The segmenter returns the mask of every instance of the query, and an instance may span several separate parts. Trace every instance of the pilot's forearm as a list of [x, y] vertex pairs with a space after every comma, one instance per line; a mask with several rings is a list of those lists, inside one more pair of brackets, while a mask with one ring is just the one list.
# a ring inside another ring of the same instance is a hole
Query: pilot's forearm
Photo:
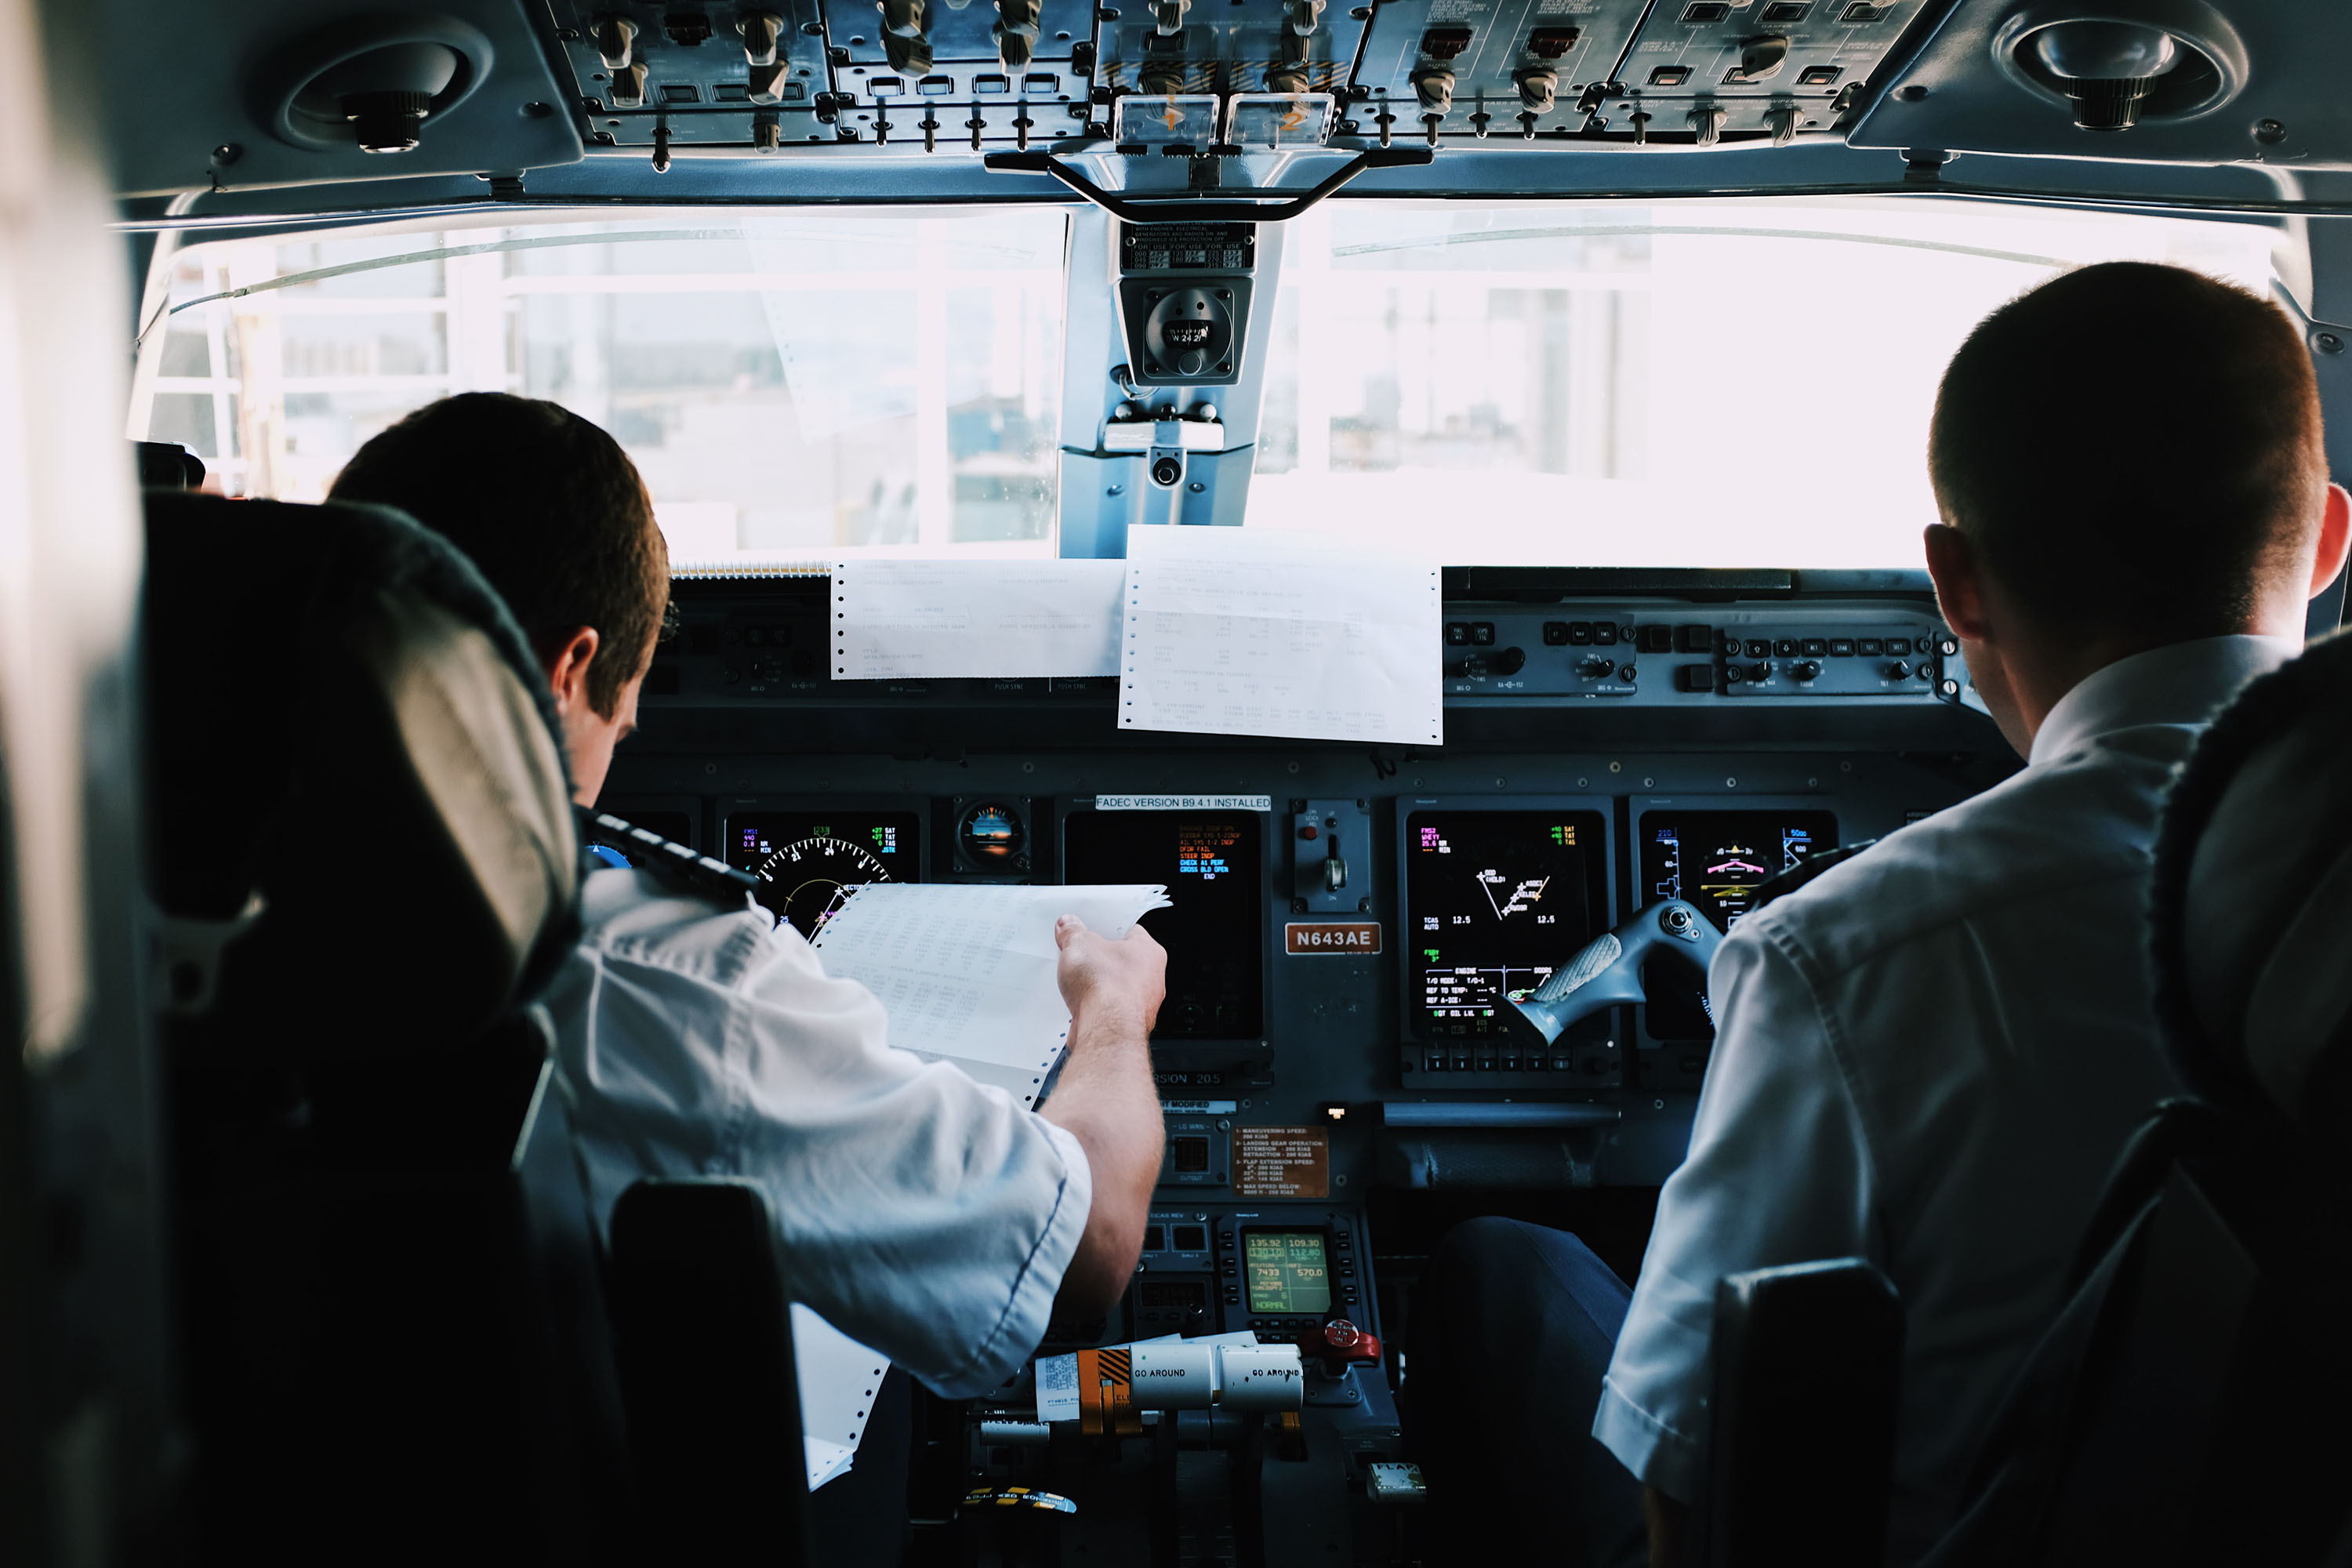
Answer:
[[1144, 1018], [1131, 1009], [1107, 1004], [1074, 1016], [1066, 1058], [1055, 1087], [1039, 1114], [1073, 1133], [1087, 1154], [1092, 1177], [1092, 1202], [1082, 1237], [1065, 1276], [1059, 1300], [1072, 1308], [1090, 1311], [1104, 1310], [1116, 1302], [1134, 1272], [1150, 1194], [1160, 1171], [1164, 1129], [1150, 1063]]

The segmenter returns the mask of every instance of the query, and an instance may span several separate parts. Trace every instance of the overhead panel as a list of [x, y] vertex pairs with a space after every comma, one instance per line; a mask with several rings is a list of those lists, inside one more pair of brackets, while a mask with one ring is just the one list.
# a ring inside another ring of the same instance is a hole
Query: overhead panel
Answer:
[[1337, 0], [549, 0], [560, 45], [576, 77], [582, 124], [593, 146], [650, 148], [660, 165], [675, 148], [779, 150], [853, 143], [945, 152], [1082, 145], [1130, 156], [1192, 155], [1191, 189], [1218, 186], [1217, 157], [1329, 142], [1503, 145], [1556, 138], [1692, 146], [1828, 134], [1862, 110], [1864, 87], [1928, 0], [1388, 0], [1353, 5]]
[[1093, 9], [1083, 0], [889, 0], [880, 4], [827, 5], [827, 42], [833, 50], [837, 124], [866, 141], [977, 146], [1055, 140], [1083, 132], [1087, 121], [1092, 58]]
[[1743, 139], [1762, 135], [1784, 143], [1804, 131], [1826, 130], [1853, 103], [1862, 86], [1926, 0], [1751, 0], [1737, 5], [1723, 0], [1659, 0], [1618, 75], [1619, 89], [1606, 110], [1625, 128], [1639, 127], [1647, 138], [1712, 145], [1728, 136]]
[[1314, 0], [1128, 0], [1100, 11], [1103, 45], [1098, 82], [1113, 93], [1153, 97], [1208, 93], [1337, 93], [1346, 85], [1370, 11]]
[[670, 147], [713, 146], [749, 150], [835, 140], [832, 80], [824, 26], [815, 0], [783, 0], [743, 9], [567, 0], [551, 0], [559, 40], [572, 68], [592, 145], [653, 148], [666, 155]]
[[1377, 8], [1356, 80], [1352, 112], [1361, 133], [1389, 140], [1417, 136], [1435, 143], [1449, 136], [1564, 136], [1580, 131], [1633, 36], [1643, 0], [1391, 0]]

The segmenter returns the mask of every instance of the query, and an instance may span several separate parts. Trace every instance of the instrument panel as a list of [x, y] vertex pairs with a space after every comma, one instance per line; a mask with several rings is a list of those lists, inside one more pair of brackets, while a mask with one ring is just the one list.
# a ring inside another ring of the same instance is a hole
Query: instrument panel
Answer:
[[[603, 805], [761, 876], [770, 912], [809, 932], [854, 880], [1164, 883], [1172, 905], [1144, 919], [1170, 954], [1169, 994], [1151, 1043], [1171, 1134], [1160, 1194], [1208, 1214], [1221, 1205], [1338, 1203], [1370, 1188], [1654, 1186], [1678, 1160], [1714, 1034], [1699, 988], [1680, 973], [1654, 976], [1647, 1003], [1594, 1016], [1539, 1050], [1509, 1028], [1509, 1005], [1592, 939], [1660, 897], [1685, 897], [1727, 930], [1748, 910], [1757, 884], [1811, 854], [1879, 837], [2001, 779], [2017, 765], [1988, 721], [1966, 703], [1966, 672], [1922, 579], [1725, 574], [1672, 593], [1510, 580], [1487, 597], [1450, 572], [1443, 647], [1447, 744], [1376, 747], [1120, 731], [1108, 682], [1094, 680], [846, 681], [775, 663], [774, 649], [823, 645], [824, 580], [681, 582], [681, 629], [658, 650], [635, 738], [617, 754]], [[1605, 684], [1578, 672], [1605, 650], [1612, 663]]]

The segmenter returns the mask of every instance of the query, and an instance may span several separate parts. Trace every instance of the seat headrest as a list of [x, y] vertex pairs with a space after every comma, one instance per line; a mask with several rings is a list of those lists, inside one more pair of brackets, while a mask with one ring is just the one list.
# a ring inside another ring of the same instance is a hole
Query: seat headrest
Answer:
[[185, 921], [232, 921], [259, 894], [259, 919], [224, 951], [212, 1015], [245, 1037], [273, 1034], [299, 1054], [334, 1057], [453, 1044], [468, 1038], [545, 983], [576, 935], [579, 858], [560, 731], [543, 674], [502, 601], [454, 546], [389, 508], [306, 506], [157, 492], [146, 497], [148, 558], [144, 608], [151, 893], [164, 915]]
[[2352, 888], [2352, 635], [2338, 634], [2247, 688], [2214, 721], [2174, 784], [2160, 831], [2150, 898], [2152, 959], [2159, 1017], [2176, 1068], [2196, 1092], [2223, 1107], [2273, 1109], [2310, 1132], [2336, 1134], [2352, 1129], [2352, 921], [2345, 917], [2346, 890]]

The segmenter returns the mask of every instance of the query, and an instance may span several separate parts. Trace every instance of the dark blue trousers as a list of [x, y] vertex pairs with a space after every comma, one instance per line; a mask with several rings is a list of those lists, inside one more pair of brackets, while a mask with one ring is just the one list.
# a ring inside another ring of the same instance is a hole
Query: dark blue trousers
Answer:
[[1458, 1226], [1446, 1236], [1412, 1294], [1403, 1410], [1408, 1445], [1429, 1483], [1433, 1561], [1459, 1565], [1559, 1564], [1566, 1568], [1628, 1568], [1647, 1561], [1641, 1486], [1591, 1434], [1602, 1381], [1630, 1301], [1628, 1287], [1574, 1235], [1507, 1219], [1480, 1218]]

